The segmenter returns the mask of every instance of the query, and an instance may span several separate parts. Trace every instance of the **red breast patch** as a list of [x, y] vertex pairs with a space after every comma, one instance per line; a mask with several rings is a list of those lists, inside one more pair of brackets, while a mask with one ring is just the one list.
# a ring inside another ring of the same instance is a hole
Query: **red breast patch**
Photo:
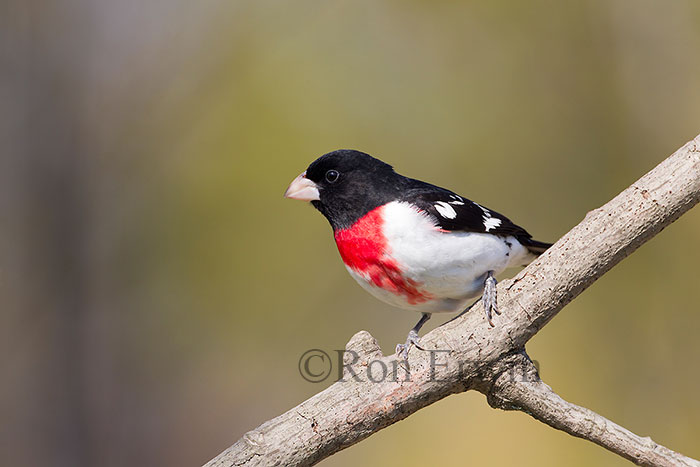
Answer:
[[405, 296], [409, 304], [417, 304], [432, 299], [430, 295], [419, 290], [420, 284], [403, 276], [397, 262], [391, 257], [387, 241], [382, 232], [383, 219], [381, 206], [369, 212], [349, 228], [336, 231], [334, 235], [337, 246], [344, 263], [353, 270], [365, 276], [374, 285], [397, 295]]

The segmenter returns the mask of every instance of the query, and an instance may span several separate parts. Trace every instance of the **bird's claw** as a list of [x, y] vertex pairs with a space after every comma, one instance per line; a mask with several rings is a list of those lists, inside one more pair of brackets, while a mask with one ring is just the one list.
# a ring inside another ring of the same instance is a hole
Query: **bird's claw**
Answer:
[[417, 331], [411, 330], [408, 335], [405, 344], [397, 344], [396, 348], [396, 352], [397, 356], [407, 362], [408, 357], [408, 353], [412, 345], [421, 350], [425, 350], [419, 343], [420, 340]]
[[486, 316], [489, 323], [493, 328], [494, 326], [492, 319], [492, 311], [499, 316], [501, 313], [498, 308], [497, 301], [496, 286], [497, 282], [492, 271], [489, 271], [485, 280], [482, 300]]

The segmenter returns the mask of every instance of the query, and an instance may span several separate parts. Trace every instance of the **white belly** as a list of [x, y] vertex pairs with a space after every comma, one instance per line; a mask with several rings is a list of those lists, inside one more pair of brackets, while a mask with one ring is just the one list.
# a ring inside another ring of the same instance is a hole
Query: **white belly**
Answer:
[[409, 303], [405, 296], [375, 286], [364, 276], [348, 268], [352, 276], [368, 291], [382, 301], [401, 308], [430, 313], [459, 311], [467, 307], [469, 300], [482, 294], [485, 276], [489, 270], [497, 274], [509, 267], [524, 265], [532, 259], [532, 255], [513, 237], [499, 237], [488, 234], [461, 232], [444, 232], [436, 228], [428, 215], [405, 203], [393, 202], [383, 207], [382, 216], [385, 220], [382, 229], [391, 249], [385, 253], [397, 263], [403, 275], [429, 296], [429, 300]]

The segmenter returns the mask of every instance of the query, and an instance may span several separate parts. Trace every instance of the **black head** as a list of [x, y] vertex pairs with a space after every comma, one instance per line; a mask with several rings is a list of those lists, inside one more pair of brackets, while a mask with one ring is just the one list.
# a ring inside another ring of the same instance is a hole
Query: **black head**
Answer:
[[305, 172], [291, 184], [285, 196], [309, 201], [328, 219], [334, 229], [342, 229], [348, 227], [371, 210], [377, 207], [399, 198], [404, 177], [396, 174], [391, 166], [363, 152], [343, 149], [334, 151], [322, 156], [312, 163]]

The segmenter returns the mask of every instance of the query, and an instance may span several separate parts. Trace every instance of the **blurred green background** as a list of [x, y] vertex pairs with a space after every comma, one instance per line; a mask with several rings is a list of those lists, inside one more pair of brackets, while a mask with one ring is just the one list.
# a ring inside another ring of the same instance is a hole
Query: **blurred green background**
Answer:
[[[539, 239], [553, 241], [700, 131], [700, 3], [693, 1], [614, 0], [610, 1], [306, 1], [67, 0], [8, 2], [0, 6], [0, 125], [2, 148], [0, 162], [0, 464], [34, 466], [201, 465], [250, 430], [331, 384], [311, 384], [300, 378], [296, 362], [307, 348], [340, 349], [357, 330], [370, 330], [388, 354], [405, 336], [417, 316], [389, 308], [362, 291], [348, 276], [338, 256], [326, 220], [309, 206], [281, 198], [287, 183], [319, 155], [338, 148], [358, 148], [392, 163], [399, 172], [445, 186], [508, 215]], [[700, 457], [700, 354], [698, 300], [700, 213], [693, 210], [597, 282], [534, 338], [527, 350], [540, 363], [543, 379], [563, 396], [688, 456]], [[479, 393], [452, 396], [328, 459], [323, 465], [626, 465], [604, 449], [558, 432], [521, 414], [492, 411]]]

